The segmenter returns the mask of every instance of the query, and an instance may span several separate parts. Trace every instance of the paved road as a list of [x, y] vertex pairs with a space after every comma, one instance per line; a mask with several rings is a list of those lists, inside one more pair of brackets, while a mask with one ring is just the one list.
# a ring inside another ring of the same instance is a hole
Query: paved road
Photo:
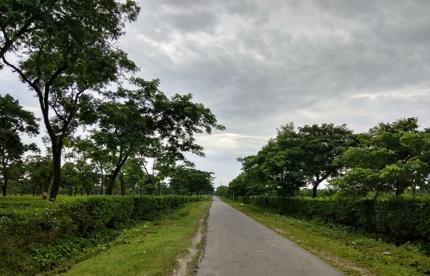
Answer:
[[207, 238], [205, 252], [197, 273], [198, 276], [216, 275], [224, 276], [255, 275], [316, 275], [320, 276], [331, 275], [342, 275], [342, 274], [310, 253], [302, 249], [292, 242], [269, 229], [249, 217], [226, 204], [217, 198], [215, 198], [209, 213]]

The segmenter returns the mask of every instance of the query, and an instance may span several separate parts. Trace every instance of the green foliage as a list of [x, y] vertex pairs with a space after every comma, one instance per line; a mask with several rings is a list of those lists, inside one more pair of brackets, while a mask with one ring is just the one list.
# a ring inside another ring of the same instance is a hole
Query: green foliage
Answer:
[[[134, 1], [96, 0], [90, 1], [18, 1], [1, 1], [0, 8], [2, 14], [0, 22], [0, 45], [2, 62], [16, 72], [22, 82], [32, 89], [38, 99], [44, 123], [51, 142], [51, 150], [53, 162], [53, 179], [50, 199], [55, 199], [60, 188], [62, 152], [65, 140], [75, 131], [79, 124], [92, 121], [94, 112], [93, 97], [94, 91], [99, 91], [111, 82], [118, 80], [124, 72], [137, 70], [134, 63], [128, 59], [126, 53], [114, 46], [114, 42], [122, 35], [125, 22], [135, 20], [139, 9]], [[19, 60], [13, 62], [6, 55], [12, 51]]]
[[[134, 2], [129, 0], [119, 3], [110, 0], [104, 1], [95, 0], [85, 1], [39, 1], [25, 0], [21, 1], [9, 0], [4, 0], [0, 2], [0, 27], [1, 31], [0, 36], [0, 59], [8, 52], [19, 51], [26, 48], [32, 43], [41, 39], [48, 34], [52, 34], [57, 39], [64, 39], [71, 34], [77, 35], [92, 35], [94, 39], [107, 35], [117, 39], [122, 33], [123, 19], [131, 20], [135, 19], [139, 11], [139, 9]], [[64, 34], [57, 34], [63, 29]], [[65, 42], [62, 40], [57, 43]]]
[[98, 254], [74, 265], [64, 275], [134, 275], [138, 274], [151, 275], [171, 275], [177, 266], [177, 262], [178, 256], [184, 256], [190, 248], [192, 239], [195, 235], [201, 220], [207, 213], [211, 203], [210, 201], [189, 203], [183, 208], [170, 212], [161, 216], [152, 222], [146, 222], [126, 230], [116, 239], [110, 245], [102, 254]]
[[246, 199], [250, 202], [258, 206], [271, 209], [281, 213], [301, 218], [308, 218], [317, 219], [329, 223], [341, 224], [356, 229], [375, 234], [388, 240], [403, 243], [409, 241], [420, 241], [425, 243], [430, 242], [430, 201], [426, 200], [412, 200], [398, 199], [374, 201], [365, 199], [361, 200], [342, 199], [330, 200], [294, 199], [289, 198], [258, 196]]
[[84, 237], [94, 232], [100, 231], [106, 228], [119, 228], [123, 225], [127, 225], [133, 220], [148, 219], [156, 217], [159, 213], [171, 209], [175, 209], [187, 202], [198, 199], [192, 197], [172, 196], [162, 196], [158, 197], [146, 196], [112, 197], [104, 196], [95, 196], [91, 197], [80, 197], [72, 201], [60, 201], [45, 208], [37, 212], [30, 216], [29, 215], [10, 212], [2, 215], [7, 220], [7, 224], [0, 224], [1, 231], [7, 236], [11, 236], [16, 237], [24, 243], [33, 242], [37, 240], [53, 240], [59, 237]]
[[78, 160], [75, 162], [67, 162], [62, 166], [63, 182], [63, 188], [68, 190], [68, 195], [74, 195], [78, 193], [81, 195], [85, 194], [89, 195], [96, 194], [98, 191], [95, 190], [95, 185], [99, 179], [99, 175], [94, 171], [93, 166], [83, 160]]
[[333, 124], [311, 125], [306, 125], [296, 130], [293, 123], [289, 123], [279, 129], [276, 137], [272, 139], [254, 156], [249, 156], [238, 160], [242, 162], [243, 172], [229, 184], [230, 194], [234, 193], [238, 196], [242, 196], [262, 194], [276, 194], [286, 196], [293, 196], [303, 187], [307, 185], [311, 185], [313, 189], [313, 196], [316, 197], [316, 190], [320, 183], [326, 180], [334, 177], [340, 173], [342, 166], [334, 160], [345, 151], [348, 147], [354, 143], [354, 137], [351, 131], [347, 129], [345, 125], [335, 126]]
[[195, 195], [204, 194], [212, 193], [214, 189], [212, 183], [213, 180], [212, 173], [199, 170], [193, 168], [189, 168], [182, 166], [177, 166], [170, 175], [170, 180], [169, 185], [172, 190], [175, 194], [180, 194], [184, 195], [186, 194], [190, 195], [197, 194]]
[[153, 187], [150, 182], [150, 178], [143, 169], [143, 165], [140, 159], [135, 158], [131, 158], [124, 164], [123, 175], [123, 180], [126, 184], [125, 185], [130, 189], [130, 193], [133, 194], [143, 195], [144, 194], [148, 195], [155, 194]]
[[430, 189], [430, 129], [419, 130], [417, 118], [408, 118], [389, 123], [381, 123], [371, 129], [366, 133], [355, 135], [344, 125], [336, 126], [332, 124], [308, 125], [296, 129], [292, 123], [282, 126], [276, 137], [271, 139], [256, 155], [238, 159], [242, 162], [243, 172], [229, 183], [228, 196], [275, 195], [294, 197], [307, 186], [312, 188], [312, 196], [316, 197], [318, 186], [322, 183], [328, 184], [331, 189], [339, 191], [342, 196], [360, 198], [366, 197], [371, 193], [375, 200], [382, 193], [393, 192], [398, 196], [410, 190], [414, 196]]
[[18, 179], [17, 170], [13, 170], [14, 166], [16, 168], [22, 161], [22, 157], [25, 152], [29, 150], [38, 150], [35, 144], [26, 145], [22, 142], [21, 137], [23, 134], [34, 135], [38, 134], [38, 126], [33, 113], [24, 110], [17, 100], [16, 100], [8, 94], [4, 96], [0, 96], [0, 176], [3, 196], [6, 196], [8, 183], [9, 179]]
[[25, 160], [23, 168], [25, 172], [21, 182], [20, 194], [26, 194], [39, 195], [46, 191], [48, 191], [48, 187], [51, 181], [52, 177], [52, 160], [49, 155], [29, 155]]
[[[132, 181], [139, 195], [144, 190], [151, 190], [153, 194], [160, 194], [165, 187], [162, 182], [166, 177], [166, 173], [178, 160], [185, 161], [184, 153], [189, 152], [202, 156], [203, 148], [196, 143], [195, 135], [199, 133], [210, 133], [214, 129], [223, 129], [212, 112], [202, 104], [194, 102], [191, 94], [168, 96], [158, 89], [159, 80], [147, 81], [140, 78], [131, 78], [127, 88], [121, 84], [126, 75], [138, 71], [137, 67], [115, 43], [124, 32], [126, 22], [135, 21], [140, 9], [135, 1], [99, 0], [77, 1], [18, 1], [6, 0], [0, 2], [0, 69], [7, 66], [36, 94], [50, 144], [48, 150], [52, 157], [50, 164], [52, 171], [36, 188], [34, 184], [35, 175], [20, 166], [14, 167], [25, 179], [15, 181], [23, 183], [32, 182], [31, 193], [50, 193], [50, 200], [55, 200], [62, 184], [69, 194], [82, 193], [105, 193], [111, 195], [118, 179], [121, 184], [121, 195], [128, 194], [127, 183]], [[140, 158], [141, 164], [147, 165], [149, 158], [156, 165], [151, 172], [146, 170], [145, 189], [140, 189], [141, 181], [123, 173], [122, 169], [127, 159]], [[2, 138], [4, 148], [18, 156], [22, 155], [23, 150], [16, 133], [10, 133]], [[77, 129], [91, 124], [90, 138], [84, 141], [72, 141], [72, 135]], [[63, 167], [62, 160], [65, 146], [74, 149], [70, 159]], [[111, 85], [118, 89], [113, 92], [106, 90]], [[21, 191], [30, 191], [22, 187]], [[2, 178], [7, 179], [5, 172]]]
[[305, 125], [304, 127], [300, 128], [298, 133], [300, 144], [299, 148], [303, 154], [301, 158], [304, 166], [303, 170], [307, 181], [313, 187], [313, 197], [316, 197], [317, 193], [317, 189], [320, 183], [326, 180], [337, 176], [342, 168], [342, 166], [334, 161], [339, 156], [350, 146], [355, 144], [354, 137], [351, 130], [347, 129], [346, 125], [336, 126], [332, 124], [327, 124], [315, 125]]
[[274, 183], [276, 186], [276, 192], [278, 195], [293, 196], [299, 189], [305, 185], [305, 176], [303, 168], [303, 163], [301, 159], [304, 154], [303, 150], [300, 147], [300, 138], [292, 122], [282, 127], [278, 132], [276, 138], [269, 141], [267, 145], [262, 148], [255, 158], [249, 160], [245, 159], [245, 174], [247, 171], [247, 161], [250, 161], [252, 167], [251, 171], [255, 174], [260, 175], [259, 170], [263, 172], [263, 177]]
[[60, 263], [71, 258], [80, 254], [85, 249], [95, 245], [101, 241], [96, 239], [80, 238], [66, 238], [64, 239], [60, 239], [56, 241], [53, 244], [46, 247], [41, 246], [37, 247], [37, 246], [31, 249], [31, 255], [38, 267], [42, 270], [51, 270]]
[[212, 129], [223, 129], [223, 126], [219, 125], [214, 114], [202, 104], [193, 102], [191, 95], [175, 95], [169, 99], [159, 88], [159, 80], [147, 81], [135, 77], [131, 82], [135, 89], [128, 89], [121, 87], [115, 92], [106, 95], [106, 100], [98, 106], [97, 127], [91, 134], [91, 141], [99, 151], [104, 154], [104, 159], [109, 161], [110, 167], [110, 175], [107, 187], [107, 194], [112, 194], [115, 181], [123, 166], [128, 159], [133, 157], [148, 158], [155, 158], [165, 164], [173, 164], [178, 160], [185, 160], [184, 153], [189, 152], [203, 156], [202, 147], [195, 142], [195, 133], [211, 133]]
[[375, 197], [381, 192], [395, 191], [396, 195], [401, 195], [408, 187], [412, 190], [415, 196], [415, 191], [419, 188], [424, 190], [428, 184], [428, 178], [430, 174], [430, 137], [427, 132], [418, 130], [418, 121], [414, 118], [409, 118], [396, 121], [392, 123], [381, 123], [377, 126], [369, 130], [369, 132], [359, 137], [359, 145], [348, 149], [337, 159], [337, 163], [341, 164], [345, 167], [346, 171], [345, 175], [333, 181], [332, 184], [337, 187], [346, 194], [352, 196], [364, 196], [371, 192], [376, 192]]
[[[2, 240], [0, 247], [0, 257], [9, 260], [5, 265], [10, 268], [14, 266], [17, 271], [23, 274], [28, 267], [24, 267], [30, 262], [34, 262], [32, 269], [39, 272], [47, 269], [51, 269], [62, 261], [76, 255], [83, 249], [94, 245], [100, 242], [100, 233], [120, 230], [130, 225], [134, 222], [144, 220], [152, 220], [163, 214], [181, 207], [186, 203], [207, 199], [203, 197], [165, 196], [138, 196], [120, 197], [94, 196], [92, 197], [61, 197], [54, 203], [36, 199], [16, 197], [0, 202], [0, 233]], [[17, 263], [12, 260], [20, 257], [16, 254], [22, 254], [26, 256], [27, 260]], [[32, 257], [28, 260], [28, 251]], [[105, 240], [109, 235], [102, 235]]]
[[226, 197], [230, 196], [229, 195], [229, 190], [228, 186], [222, 185], [220, 186], [218, 186], [215, 193], [217, 196]]

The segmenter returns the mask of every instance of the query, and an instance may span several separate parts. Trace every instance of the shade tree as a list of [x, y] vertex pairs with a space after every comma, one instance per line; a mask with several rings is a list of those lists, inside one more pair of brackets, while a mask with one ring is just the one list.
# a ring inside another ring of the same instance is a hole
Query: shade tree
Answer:
[[212, 182], [213, 182], [213, 177], [211, 172], [202, 171], [197, 169], [184, 166], [178, 166], [171, 172], [170, 176], [169, 187], [175, 194], [190, 195], [197, 194], [195, 195], [212, 193], [214, 190]]
[[21, 193], [30, 193], [34, 196], [35, 195], [40, 195], [48, 191], [51, 181], [52, 183], [53, 173], [51, 169], [52, 163], [51, 155], [47, 154], [42, 155], [40, 154], [27, 155], [23, 163], [23, 167], [24, 173], [22, 178]]
[[191, 95], [175, 95], [169, 98], [158, 88], [159, 80], [148, 81], [138, 78], [134, 78], [129, 81], [132, 88], [119, 87], [117, 91], [106, 94], [105, 99], [99, 106], [97, 110], [97, 127], [91, 131], [90, 139], [99, 150], [105, 154], [110, 162], [110, 172], [106, 187], [106, 194], [112, 194], [115, 182], [125, 163], [128, 159], [136, 156], [153, 158], [155, 153], [161, 151], [157, 157], [163, 156], [172, 160], [179, 160], [184, 159], [184, 153], [189, 152], [203, 156], [202, 147], [195, 142], [195, 134], [202, 133], [211, 133], [212, 129], [223, 129], [223, 126], [219, 125], [214, 114], [202, 104], [193, 102]]
[[95, 0], [83, 1], [7, 1], [0, 3], [0, 10], [3, 15], [0, 21], [1, 36], [0, 41], [2, 63], [12, 69], [27, 86], [37, 97], [46, 130], [51, 142], [53, 165], [53, 179], [50, 200], [55, 199], [60, 187], [62, 154], [65, 139], [72, 134], [81, 122], [89, 119], [92, 114], [92, 95], [111, 82], [117, 80], [123, 72], [136, 70], [136, 66], [127, 57], [126, 53], [116, 47], [114, 43], [122, 34], [125, 22], [135, 20], [139, 9], [134, 1]]
[[312, 196], [314, 199], [317, 195], [317, 189], [321, 183], [337, 176], [343, 168], [341, 163], [335, 162], [336, 158], [342, 154], [346, 149], [352, 146], [356, 143], [356, 139], [351, 130], [350, 130], [344, 125], [337, 125], [324, 123], [320, 125], [316, 124], [303, 126], [298, 129], [298, 134], [300, 143], [299, 147], [302, 153], [301, 161], [304, 166], [304, 171], [307, 183], [311, 185], [312, 189]]
[[17, 168], [18, 165], [22, 163], [22, 159], [25, 152], [30, 150], [34, 151], [38, 150], [35, 144], [26, 144], [21, 140], [22, 135], [26, 134], [32, 136], [38, 134], [38, 126], [37, 121], [32, 112], [24, 110], [17, 100], [8, 94], [4, 96], [0, 95], [0, 165], [2, 193], [5, 197], [7, 193], [8, 183], [11, 177], [12, 168]]
[[394, 192], [397, 196], [401, 194], [408, 188], [412, 189], [414, 197], [417, 187], [424, 188], [428, 182], [428, 178], [430, 174], [429, 162], [430, 137], [426, 131], [419, 130], [417, 118], [407, 118], [398, 120], [392, 123], [381, 123], [370, 129], [368, 133], [361, 135], [359, 146], [348, 148], [338, 159], [346, 168], [345, 175], [333, 181], [334, 185], [354, 196], [360, 196], [365, 195], [369, 192], [375, 192], [375, 197], [382, 192]]
[[303, 159], [304, 152], [300, 147], [300, 138], [292, 122], [283, 126], [279, 129], [276, 137], [272, 139], [260, 150], [256, 156], [246, 159], [243, 163], [244, 170], [246, 174], [250, 173], [255, 175], [259, 175], [259, 178], [265, 180], [263, 185], [275, 186], [276, 195], [294, 196], [297, 191], [306, 184], [305, 177]]

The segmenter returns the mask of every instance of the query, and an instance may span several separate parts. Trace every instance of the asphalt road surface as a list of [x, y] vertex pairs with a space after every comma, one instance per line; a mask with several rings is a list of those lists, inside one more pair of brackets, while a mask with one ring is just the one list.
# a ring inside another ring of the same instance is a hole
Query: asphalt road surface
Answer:
[[283, 237], [247, 216], [226, 204], [219, 199], [215, 198], [209, 213], [206, 246], [202, 261], [199, 265], [197, 276], [218, 275], [227, 276], [232, 275], [237, 276], [242, 275], [246, 276], [257, 275], [316, 275], [320, 276], [331, 275], [343, 275], [343, 274], [310, 253], [299, 247], [291, 241]]

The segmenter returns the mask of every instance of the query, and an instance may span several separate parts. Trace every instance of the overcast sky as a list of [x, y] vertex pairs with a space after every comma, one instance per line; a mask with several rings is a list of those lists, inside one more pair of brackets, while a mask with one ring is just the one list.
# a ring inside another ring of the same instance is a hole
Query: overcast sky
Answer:
[[[206, 149], [206, 158], [192, 158], [198, 168], [215, 172], [216, 185], [226, 184], [240, 172], [240, 165], [235, 158], [256, 153], [274, 134], [279, 126], [291, 121], [298, 125], [327, 122], [344, 123], [356, 131], [364, 131], [381, 121], [390, 121], [405, 117], [418, 117], [422, 126], [430, 127], [430, 1], [396, 1], [314, 0], [279, 1], [259, 0], [240, 1], [220, 0], [216, 1], [180, 0], [147, 0], [141, 2], [142, 11], [137, 21], [127, 26], [126, 33], [119, 44], [141, 68], [139, 75], [145, 79], [160, 78], [162, 90], [168, 94], [181, 93], [193, 93], [195, 99], [210, 107], [227, 129], [209, 136], [200, 137], [199, 141]], [[21, 104], [34, 111], [38, 110], [36, 101], [19, 81], [17, 77], [6, 70], [0, 71], [1, 93], [10, 93], [20, 99]]]

